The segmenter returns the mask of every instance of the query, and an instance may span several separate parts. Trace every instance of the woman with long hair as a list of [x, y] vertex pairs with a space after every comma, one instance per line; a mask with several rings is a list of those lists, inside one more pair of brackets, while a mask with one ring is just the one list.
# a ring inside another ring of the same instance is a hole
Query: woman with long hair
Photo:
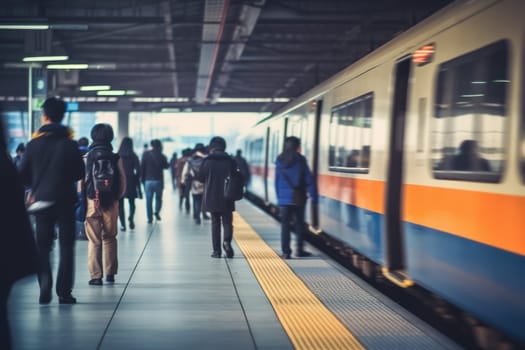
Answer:
[[129, 215], [128, 217], [129, 227], [132, 231], [135, 227], [134, 219], [135, 209], [135, 198], [142, 198], [142, 194], [140, 186], [140, 164], [139, 159], [133, 148], [133, 140], [129, 137], [124, 137], [119, 148], [118, 153], [122, 160], [123, 161], [127, 185], [124, 197], [120, 199], [119, 206], [119, 217], [122, 231], [126, 231], [126, 226], [124, 202], [127, 198], [129, 206]]

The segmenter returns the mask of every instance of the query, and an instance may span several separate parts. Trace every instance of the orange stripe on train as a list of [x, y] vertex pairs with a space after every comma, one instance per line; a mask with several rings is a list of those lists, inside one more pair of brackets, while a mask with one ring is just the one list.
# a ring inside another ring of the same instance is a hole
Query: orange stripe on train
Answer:
[[433, 228], [518, 254], [525, 255], [525, 197], [500, 194], [414, 185], [405, 185], [404, 194], [405, 201], [403, 214], [406, 221]]
[[[446, 232], [464, 238], [522, 255], [525, 255], [525, 197], [472, 191], [413, 185], [404, 185], [403, 220], [412, 223]], [[325, 175], [320, 175], [319, 180], [319, 189], [320, 195], [382, 214], [384, 214], [385, 183], [380, 181]]]

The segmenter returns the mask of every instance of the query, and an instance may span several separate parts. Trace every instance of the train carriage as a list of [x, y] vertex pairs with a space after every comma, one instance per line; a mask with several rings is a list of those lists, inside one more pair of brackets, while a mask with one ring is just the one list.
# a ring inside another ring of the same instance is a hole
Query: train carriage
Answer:
[[312, 168], [320, 193], [319, 205], [307, 208], [307, 223], [347, 245], [382, 268], [387, 277], [396, 279], [399, 285], [408, 286], [416, 283], [513, 338], [525, 343], [525, 233], [525, 143], [524, 80], [525, 23], [522, 18], [525, 8], [525, 0], [479, 0], [475, 1], [457, 1], [303, 95], [274, 115], [258, 124], [253, 132], [264, 145], [265, 168], [256, 172], [263, 177], [264, 191], [254, 182], [249, 190], [270, 205], [276, 205], [273, 183], [273, 164], [286, 136], [294, 135], [303, 139], [303, 152]]

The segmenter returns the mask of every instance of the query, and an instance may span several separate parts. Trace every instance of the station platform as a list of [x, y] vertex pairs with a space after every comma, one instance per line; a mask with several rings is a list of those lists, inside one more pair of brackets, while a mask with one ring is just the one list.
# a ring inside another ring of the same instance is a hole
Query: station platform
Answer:
[[[209, 220], [197, 226], [190, 215], [178, 209], [178, 194], [166, 189], [164, 193], [164, 206], [161, 213], [162, 221], [146, 224], [144, 201], [137, 201], [136, 228], [118, 234], [119, 271], [114, 284], [106, 283], [102, 286], [88, 286], [87, 241], [77, 241], [75, 286], [73, 292], [78, 301], [76, 305], [60, 305], [55, 295], [49, 305], [38, 305], [39, 290], [35, 275], [18, 282], [11, 294], [9, 310], [14, 349], [77, 349], [301, 349], [459, 349], [457, 345], [379, 293], [348, 271], [311, 246], [307, 246], [313, 257], [284, 260], [280, 258], [280, 224], [244, 199], [236, 203], [237, 211], [234, 216], [234, 258], [211, 259], [211, 230]], [[54, 249], [53, 262], [55, 279], [58, 248]]]

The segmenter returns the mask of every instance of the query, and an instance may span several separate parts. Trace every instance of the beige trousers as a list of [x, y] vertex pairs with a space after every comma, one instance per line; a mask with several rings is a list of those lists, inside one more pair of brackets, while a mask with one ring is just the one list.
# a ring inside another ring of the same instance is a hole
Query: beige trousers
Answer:
[[94, 200], [87, 199], [87, 208], [86, 219], [84, 223], [86, 233], [88, 240], [88, 268], [92, 279], [98, 279], [103, 277], [104, 271], [106, 275], [115, 275], [118, 269], [117, 246], [117, 241], [116, 237], [118, 232], [117, 224], [118, 216], [118, 208], [119, 202], [115, 201], [109, 209], [103, 210], [100, 208], [96, 208]]

